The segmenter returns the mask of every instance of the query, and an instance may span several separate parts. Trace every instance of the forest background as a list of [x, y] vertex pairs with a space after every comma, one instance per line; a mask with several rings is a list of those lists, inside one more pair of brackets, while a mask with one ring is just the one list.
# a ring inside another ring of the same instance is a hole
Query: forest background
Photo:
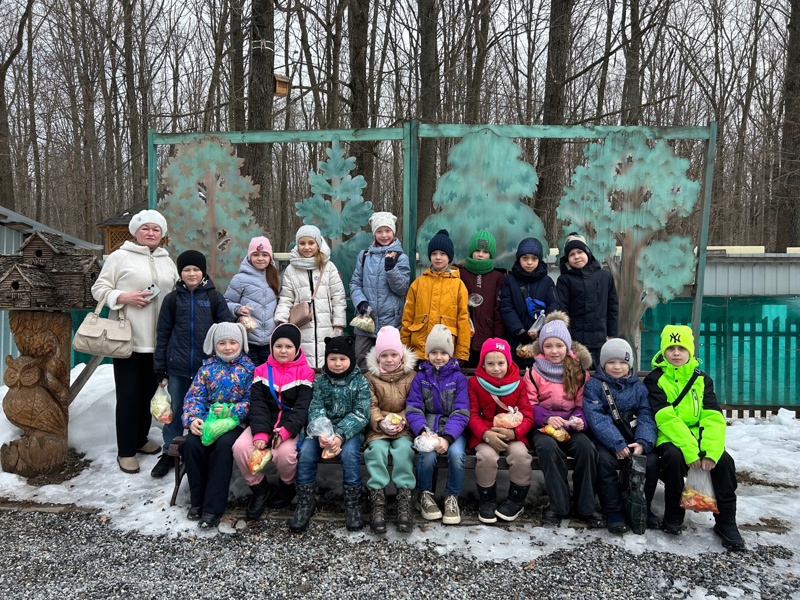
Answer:
[[[95, 224], [147, 199], [147, 131], [185, 132], [393, 127], [411, 118], [424, 123], [692, 126], [718, 122], [709, 244], [716, 245], [764, 245], [769, 253], [800, 244], [800, 0], [284, 0], [0, 0], [0, 204], [65, 232], [100, 244], [102, 238]], [[297, 143], [238, 147], [245, 171], [262, 188], [251, 207], [258, 223], [278, 250], [286, 250], [299, 223], [294, 203], [310, 196], [308, 174], [325, 157], [323, 144]], [[534, 196], [525, 200], [543, 220], [551, 246], [559, 239], [556, 208], [575, 166], [583, 163], [584, 140], [519, 140], [524, 159], [535, 167], [541, 180]], [[362, 194], [376, 209], [402, 214], [402, 142], [351, 142], [347, 149], [368, 184]], [[448, 170], [447, 153], [457, 139], [421, 139], [419, 155], [419, 221], [431, 214], [437, 178]], [[701, 141], [675, 141], [675, 152], [691, 160], [690, 177], [699, 180], [704, 153]], [[697, 234], [700, 203], [693, 214], [670, 225], [671, 233]], [[275, 72], [292, 80], [289, 97], [273, 97]], [[174, 148], [159, 148], [159, 171]]]

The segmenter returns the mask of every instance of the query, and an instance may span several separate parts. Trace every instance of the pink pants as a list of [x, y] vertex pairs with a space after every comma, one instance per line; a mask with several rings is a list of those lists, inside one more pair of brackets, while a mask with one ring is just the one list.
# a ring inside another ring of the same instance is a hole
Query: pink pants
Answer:
[[[277, 468], [281, 480], [287, 484], [294, 483], [296, 478], [297, 462], [297, 444], [300, 436], [296, 436], [283, 441], [278, 448], [272, 450], [272, 460]], [[265, 478], [263, 472], [251, 473], [248, 464], [248, 459], [254, 448], [251, 427], [246, 427], [233, 446], [233, 457], [246, 482], [250, 487], [259, 483]]]

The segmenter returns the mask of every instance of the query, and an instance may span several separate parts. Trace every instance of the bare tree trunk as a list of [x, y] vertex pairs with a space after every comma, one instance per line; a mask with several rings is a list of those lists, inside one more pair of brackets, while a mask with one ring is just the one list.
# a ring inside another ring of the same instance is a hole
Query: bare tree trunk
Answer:
[[[421, 121], [425, 123], [436, 123], [440, 99], [439, 92], [440, 85], [437, 50], [437, 32], [438, 4], [437, 0], [418, 0], [418, 12], [420, 39], [420, 57], [419, 61], [420, 77], [420, 97]], [[436, 154], [436, 140], [432, 138], [422, 138], [419, 147], [417, 205], [417, 225], [420, 226], [433, 211], [432, 199], [435, 189], [437, 175]]]
[[[369, 0], [349, 0], [348, 16], [351, 102], [351, 127], [355, 129], [363, 129], [369, 126], [368, 104], [367, 63], [369, 12]], [[356, 158], [356, 169], [355, 174], [362, 174], [368, 183], [362, 194], [365, 201], [372, 201], [374, 188], [373, 183], [374, 142], [355, 142], [350, 145], [352, 155]]]
[[600, 75], [598, 83], [597, 104], [595, 114], [595, 122], [599, 125], [604, 112], [605, 96], [608, 77], [609, 63], [611, 51], [612, 34], [615, 6], [615, 0], [606, 0], [606, 26], [604, 46], [604, 58], [602, 63]]
[[42, 218], [42, 182], [41, 163], [39, 151], [36, 117], [36, 103], [34, 89], [34, 68], [33, 70], [34, 59], [33, 32], [32, 19], [29, 19], [27, 25], [27, 49], [28, 53], [27, 62], [27, 100], [30, 122], [30, 130], [29, 137], [31, 144], [32, 155], [33, 159], [34, 191], [34, 207], [35, 219], [40, 222]]
[[[642, 38], [639, 5], [639, 0], [623, 0], [622, 36], [625, 47], [624, 51], [625, 59], [625, 79], [623, 88], [622, 101], [621, 124], [625, 126], [640, 125], [642, 121], [642, 99], [640, 61]], [[629, 14], [630, 36], [626, 32], [625, 13]]]
[[[212, 37], [214, 40], [214, 58], [212, 66], [207, 97], [203, 118], [203, 131], [209, 131], [212, 129], [211, 125], [214, 108], [220, 104], [216, 100], [220, 83], [221, 69], [225, 51], [226, 31], [226, 27], [228, 19], [228, 3], [223, 1], [221, 7], [218, 24], [216, 29], [212, 31]], [[215, 128], [219, 130], [219, 122]]]
[[244, 131], [246, 126], [244, 106], [245, 86], [244, 60], [243, 53], [245, 35], [242, 24], [242, 19], [244, 8], [244, 0], [231, 0], [230, 48], [231, 56], [231, 71], [229, 91], [230, 113], [231, 129], [235, 131]]
[[481, 0], [477, 8], [473, 27], [475, 35], [475, 62], [468, 92], [468, 96], [471, 100], [471, 104], [467, 107], [467, 123], [478, 124], [481, 118], [481, 108], [484, 73], [488, 49], [488, 36], [491, 16], [492, 0]]
[[130, 156], [132, 179], [133, 205], [146, 200], [143, 182], [144, 175], [143, 148], [141, 140], [139, 107], [136, 94], [136, 68], [134, 63], [133, 46], [133, 12], [135, 0], [121, 0], [123, 7], [123, 30], [124, 42], [123, 46], [124, 72], [126, 106], [128, 112], [127, 117], [130, 142]]

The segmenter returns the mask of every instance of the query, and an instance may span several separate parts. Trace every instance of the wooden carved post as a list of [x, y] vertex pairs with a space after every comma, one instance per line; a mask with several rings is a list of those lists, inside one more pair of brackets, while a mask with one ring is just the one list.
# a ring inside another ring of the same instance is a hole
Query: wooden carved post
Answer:
[[19, 358], [6, 357], [7, 370], [4, 375], [4, 383], [10, 388], [3, 400], [3, 409], [10, 422], [23, 430], [24, 436], [0, 447], [0, 459], [3, 471], [30, 477], [58, 471], [62, 467], [67, 454], [70, 358], [72, 323], [70, 315], [63, 312], [48, 312], [11, 310], [9, 314], [10, 327], [20, 354]]

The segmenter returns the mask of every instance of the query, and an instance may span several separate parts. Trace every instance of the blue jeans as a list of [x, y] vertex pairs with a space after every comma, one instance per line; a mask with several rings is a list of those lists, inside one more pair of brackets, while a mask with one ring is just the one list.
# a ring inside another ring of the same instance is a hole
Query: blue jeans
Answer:
[[172, 441], [175, 437], [183, 435], [184, 429], [182, 419], [184, 399], [192, 383], [192, 379], [190, 378], [169, 375], [167, 389], [171, 397], [171, 403], [173, 414], [173, 419], [169, 424], [165, 424], [163, 428], [163, 453], [166, 454]]
[[[306, 485], [315, 482], [317, 473], [318, 463], [321, 457], [322, 450], [316, 437], [306, 437], [299, 449], [296, 481], [297, 485]], [[361, 441], [360, 437], [355, 437], [342, 444], [339, 456], [343, 472], [343, 482], [345, 486], [362, 486], [361, 467], [361, 457], [360, 453]]]
[[[448, 462], [448, 471], [446, 489], [446, 494], [458, 496], [461, 492], [465, 466], [465, 449], [467, 438], [462, 433], [449, 447], [447, 452]], [[434, 452], [420, 452], [416, 467], [417, 491], [436, 491], [431, 489], [434, 469], [439, 453]]]

